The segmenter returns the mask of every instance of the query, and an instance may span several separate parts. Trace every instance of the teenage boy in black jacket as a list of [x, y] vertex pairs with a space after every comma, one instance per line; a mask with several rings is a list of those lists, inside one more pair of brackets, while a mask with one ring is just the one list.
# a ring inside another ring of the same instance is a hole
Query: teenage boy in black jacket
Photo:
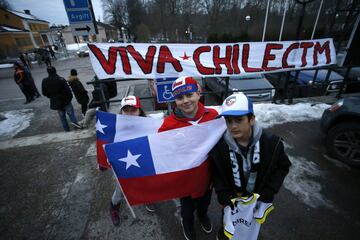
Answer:
[[[255, 193], [260, 195], [259, 201], [267, 203], [271, 203], [274, 199], [274, 195], [278, 192], [289, 170], [291, 164], [284, 150], [282, 139], [262, 129], [256, 121], [251, 100], [240, 92], [232, 95], [226, 98], [222, 106], [222, 112], [220, 115], [224, 117], [226, 121], [227, 129], [223, 136], [210, 152], [211, 167], [214, 187], [218, 197], [218, 201], [223, 207], [227, 205], [233, 207], [230, 199]], [[218, 239], [226, 239], [221, 229], [218, 234]]]

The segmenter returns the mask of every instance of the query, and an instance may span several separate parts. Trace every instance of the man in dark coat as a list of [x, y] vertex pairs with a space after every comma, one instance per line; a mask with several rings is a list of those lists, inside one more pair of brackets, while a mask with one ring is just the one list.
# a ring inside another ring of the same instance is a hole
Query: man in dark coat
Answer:
[[[284, 150], [284, 146], [281, 138], [270, 133], [262, 129], [256, 121], [251, 100], [242, 93], [236, 93], [226, 98], [222, 106], [222, 111], [221, 116], [225, 117], [227, 129], [223, 136], [210, 152], [211, 167], [214, 187], [218, 197], [218, 201], [221, 205], [233, 207], [231, 199], [242, 196], [243, 197], [248, 196], [253, 193], [260, 194], [259, 202], [268, 203], [272, 203], [274, 199], [274, 195], [278, 192], [283, 183], [284, 179], [288, 173], [291, 164]], [[218, 239], [227, 239], [221, 229], [218, 233]]]
[[68, 123], [66, 117], [66, 113], [70, 119], [72, 125], [76, 128], [81, 129], [81, 126], [79, 125], [75, 115], [73, 107], [71, 103], [72, 98], [72, 94], [70, 88], [67, 83], [65, 79], [57, 75], [55, 67], [49, 66], [47, 70], [49, 76], [42, 81], [42, 94], [50, 99], [50, 109], [57, 110], [63, 127], [65, 131], [70, 131]]

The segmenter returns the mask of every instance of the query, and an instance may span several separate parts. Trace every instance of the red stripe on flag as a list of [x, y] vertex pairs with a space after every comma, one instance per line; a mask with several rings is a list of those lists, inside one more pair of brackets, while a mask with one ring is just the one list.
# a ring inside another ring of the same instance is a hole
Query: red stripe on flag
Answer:
[[97, 162], [100, 167], [107, 168], [107, 169], [112, 167], [111, 166], [108, 161], [104, 150], [103, 145], [108, 143], [108, 142], [97, 139], [96, 141], [97, 157]]
[[127, 198], [130, 205], [146, 204], [177, 198], [188, 196], [195, 198], [203, 196], [209, 187], [210, 181], [209, 161], [204, 161], [200, 166], [187, 170], [139, 178], [134, 178], [126, 179], [120, 178], [118, 179]]

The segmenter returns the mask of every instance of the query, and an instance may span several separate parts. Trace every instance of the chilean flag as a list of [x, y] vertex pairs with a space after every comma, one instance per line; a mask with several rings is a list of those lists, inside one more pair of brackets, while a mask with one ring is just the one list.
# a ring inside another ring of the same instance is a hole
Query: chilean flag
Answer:
[[111, 167], [107, 160], [103, 147], [104, 144], [122, 141], [124, 140], [147, 135], [152, 133], [156, 133], [158, 129], [162, 123], [162, 119], [147, 118], [147, 117], [130, 116], [99, 111], [96, 111], [96, 137], [97, 159], [98, 165], [102, 168], [106, 169]]
[[122, 188], [124, 193], [127, 198], [130, 205], [145, 204], [187, 196], [191, 196], [194, 198], [202, 196], [209, 187], [210, 178], [209, 163], [207, 160], [207, 154], [222, 136], [226, 128], [225, 121], [221, 118], [200, 124], [149, 135], [115, 143], [105, 145], [105, 152]]

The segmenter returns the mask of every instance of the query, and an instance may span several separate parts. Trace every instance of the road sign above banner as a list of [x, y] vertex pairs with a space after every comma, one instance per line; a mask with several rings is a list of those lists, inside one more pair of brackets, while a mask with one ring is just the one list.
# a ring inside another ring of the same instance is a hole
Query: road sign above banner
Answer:
[[97, 28], [94, 14], [93, 12], [91, 0], [64, 0], [64, 4], [68, 17], [69, 22], [72, 30], [73, 35], [76, 36], [93, 35], [97, 34]]

